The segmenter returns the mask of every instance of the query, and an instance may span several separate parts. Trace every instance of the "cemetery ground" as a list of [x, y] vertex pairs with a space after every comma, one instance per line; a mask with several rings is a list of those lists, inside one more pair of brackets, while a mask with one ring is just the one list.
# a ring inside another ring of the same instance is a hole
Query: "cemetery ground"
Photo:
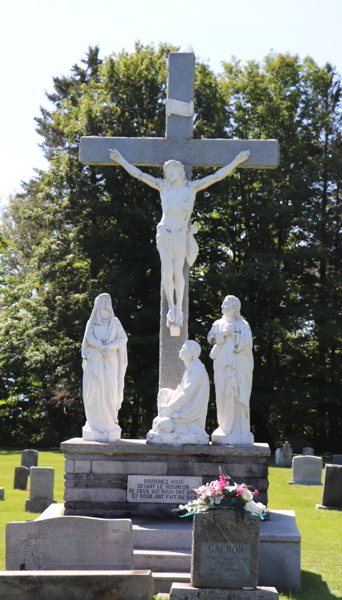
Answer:
[[[318, 510], [314, 507], [321, 501], [322, 486], [287, 485], [291, 477], [291, 469], [277, 467], [272, 456], [269, 471], [269, 507], [275, 509], [296, 510], [297, 524], [301, 534], [301, 592], [289, 594], [283, 593], [279, 595], [282, 600], [325, 600], [342, 599], [342, 511]], [[5, 500], [0, 502], [0, 530], [4, 532], [5, 524], [11, 521], [19, 521], [36, 518], [38, 514], [24, 512], [24, 502], [28, 497], [28, 491], [13, 490], [13, 477], [15, 467], [20, 465], [20, 450], [2, 448], [0, 452], [0, 487], [5, 487]], [[55, 491], [55, 500], [59, 503], [63, 503], [64, 481], [64, 454], [58, 450], [40, 450], [39, 466], [56, 468]], [[4, 569], [4, 533], [0, 537], [0, 569]], [[331, 457], [324, 457], [324, 462], [331, 462]]]

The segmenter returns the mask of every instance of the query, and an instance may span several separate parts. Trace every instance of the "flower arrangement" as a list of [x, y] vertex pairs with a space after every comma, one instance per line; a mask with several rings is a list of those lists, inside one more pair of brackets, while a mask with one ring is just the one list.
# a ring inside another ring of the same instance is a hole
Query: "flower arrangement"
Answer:
[[252, 499], [261, 492], [245, 484], [238, 484], [230, 477], [220, 471], [219, 479], [193, 489], [197, 493], [197, 498], [186, 505], [181, 505], [174, 511], [181, 511], [186, 510], [186, 513], [179, 516], [186, 517], [201, 512], [205, 512], [211, 509], [232, 509], [244, 513], [257, 516], [262, 520], [268, 520], [269, 516], [268, 510], [265, 505], [260, 502], [256, 502]]

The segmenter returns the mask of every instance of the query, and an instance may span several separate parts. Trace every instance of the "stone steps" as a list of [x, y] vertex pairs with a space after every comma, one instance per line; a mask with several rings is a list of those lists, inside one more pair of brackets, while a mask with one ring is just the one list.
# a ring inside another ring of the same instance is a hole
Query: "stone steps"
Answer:
[[145, 570], [147, 567], [154, 572], [190, 572], [191, 566], [191, 550], [187, 551], [173, 551], [153, 549], [149, 549], [145, 550], [141, 549], [136, 549], [133, 554], [133, 560], [134, 570]]

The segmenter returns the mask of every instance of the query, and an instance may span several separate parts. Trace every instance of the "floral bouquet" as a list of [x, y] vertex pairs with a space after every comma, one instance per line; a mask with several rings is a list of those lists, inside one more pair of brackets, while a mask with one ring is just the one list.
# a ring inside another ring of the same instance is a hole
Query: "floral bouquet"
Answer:
[[260, 502], [253, 501], [254, 496], [258, 495], [259, 491], [245, 484], [238, 484], [230, 477], [226, 475], [221, 471], [219, 479], [193, 489], [197, 493], [197, 498], [186, 505], [181, 505], [174, 511], [181, 511], [185, 510], [188, 512], [179, 516], [186, 517], [201, 512], [205, 512], [211, 509], [232, 509], [244, 513], [257, 516], [262, 520], [268, 520], [269, 516], [269, 512], [265, 505]]

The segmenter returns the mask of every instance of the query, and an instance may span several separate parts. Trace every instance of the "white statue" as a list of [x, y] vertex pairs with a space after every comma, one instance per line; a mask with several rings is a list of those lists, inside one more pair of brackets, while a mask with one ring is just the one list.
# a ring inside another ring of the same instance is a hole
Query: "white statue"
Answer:
[[118, 412], [123, 401], [124, 379], [127, 366], [127, 336], [118, 318], [114, 316], [110, 295], [106, 293], [100, 295], [95, 299], [93, 311], [87, 324], [82, 345], [83, 371], [83, 400], [87, 421], [82, 430], [82, 436], [84, 440], [109, 441], [114, 441], [121, 438], [121, 429], [118, 423]]
[[218, 427], [212, 435], [212, 441], [219, 443], [237, 445], [253, 444], [254, 438], [250, 430], [250, 416], [249, 403], [252, 385], [253, 359], [252, 349], [253, 345], [251, 330], [248, 323], [240, 316], [241, 303], [235, 296], [229, 295], [224, 298], [222, 306], [222, 318], [215, 321], [208, 335], [208, 342], [214, 345], [209, 356], [214, 360], [214, 375], [216, 398]]
[[118, 150], [110, 150], [110, 158], [121, 165], [131, 175], [159, 191], [163, 211], [162, 218], [157, 227], [157, 234], [156, 241], [161, 260], [163, 284], [168, 303], [167, 326], [170, 327], [172, 335], [180, 335], [179, 327], [183, 325], [183, 315], [182, 308], [185, 283], [183, 273], [185, 258], [190, 266], [195, 262], [198, 252], [198, 246], [193, 235], [198, 231], [196, 225], [191, 225], [190, 221], [195, 199], [197, 192], [204, 189], [228, 176], [238, 165], [246, 161], [250, 155], [249, 151], [243, 151], [228, 165], [220, 169], [213, 174], [199, 180], [187, 181], [183, 164], [175, 160], [166, 161], [163, 167], [164, 179], [157, 178], [145, 173], [125, 160]]
[[184, 343], [179, 353], [179, 357], [185, 362], [186, 370], [178, 387], [174, 390], [167, 388], [160, 389], [158, 396], [158, 416], [154, 419], [152, 428], [146, 436], [149, 443], [184, 444], [208, 444], [209, 437], [205, 430], [205, 426], [209, 397], [209, 379], [205, 368], [199, 357], [201, 350], [200, 346], [197, 342], [190, 340]]

